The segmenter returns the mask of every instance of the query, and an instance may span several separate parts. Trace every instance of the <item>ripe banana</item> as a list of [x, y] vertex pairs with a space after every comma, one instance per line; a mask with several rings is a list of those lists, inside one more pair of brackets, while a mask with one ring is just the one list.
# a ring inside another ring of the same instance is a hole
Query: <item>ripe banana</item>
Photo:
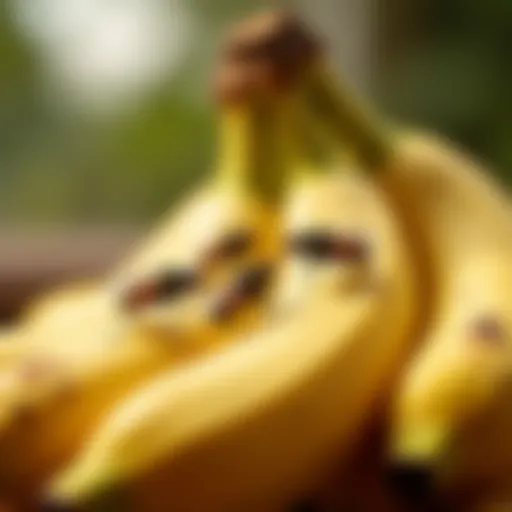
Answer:
[[59, 350], [59, 345], [72, 343], [77, 344], [81, 343], [87, 346], [93, 343], [108, 339], [110, 332], [117, 332], [116, 324], [121, 322], [116, 305], [113, 301], [109, 302], [99, 283], [75, 283], [48, 291], [31, 303], [18, 321], [9, 331], [9, 343], [0, 345], [0, 371], [13, 371], [34, 353], [45, 351], [49, 353], [53, 350]]
[[[395, 219], [378, 190], [365, 177], [329, 171], [301, 151], [307, 141], [300, 139], [293, 150], [297, 175], [284, 211], [285, 236], [290, 243], [272, 300], [271, 316], [260, 330], [180, 371], [161, 376], [121, 403], [102, 424], [77, 460], [49, 486], [49, 498], [65, 506], [81, 504], [117, 486], [131, 487], [127, 501], [134, 510], [230, 511], [278, 510], [316, 482], [332, 462], [333, 450], [345, 455], [351, 449], [361, 427], [391, 376], [403, 361], [414, 324], [417, 305], [414, 271]], [[289, 292], [281, 293], [281, 289], [301, 290], [300, 301], [289, 301]]]
[[27, 351], [23, 342], [23, 336], [18, 330], [13, 329], [13, 332], [2, 332], [0, 335], [0, 372], [18, 362], [26, 355]]
[[[14, 327], [10, 326], [8, 327], [0, 327], [0, 350], [11, 346], [17, 341], [18, 335], [17, 331]], [[2, 360], [2, 356], [0, 356], [0, 361]]]
[[0, 332], [0, 373], [4, 368], [8, 367], [25, 354], [25, 351], [22, 345], [21, 340], [22, 337], [17, 329], [13, 327], [1, 329]]
[[[421, 339], [422, 349], [409, 367], [396, 399], [391, 437], [390, 457], [399, 467], [405, 487], [422, 472], [421, 486], [425, 486], [429, 474], [443, 471], [454, 435], [485, 412], [511, 378], [512, 360], [512, 227], [506, 194], [481, 165], [438, 137], [393, 127], [374, 119], [333, 77], [320, 50], [304, 66], [301, 80], [310, 105], [334, 137], [349, 143], [354, 154], [375, 180], [386, 190], [404, 221], [424, 272], [432, 281], [432, 305], [429, 325]], [[290, 16], [274, 17], [274, 29], [280, 25], [280, 42], [286, 41], [286, 48], [300, 48], [311, 37], [303, 27]], [[264, 59], [273, 45], [262, 46], [251, 58]], [[457, 472], [453, 469], [441, 478], [455, 478]], [[241, 43], [234, 53], [244, 54], [245, 48]]]
[[44, 293], [28, 304], [23, 313], [21, 321], [25, 324], [37, 324], [48, 321], [50, 317], [68, 317], [67, 308], [74, 309], [74, 305], [80, 302], [80, 298], [85, 298], [97, 288], [101, 287], [101, 282], [91, 281], [78, 281], [68, 284], [62, 285], [52, 289]]
[[4, 371], [1, 376], [2, 385], [0, 419], [0, 480], [4, 486], [14, 492], [30, 489], [50, 474], [77, 449], [83, 437], [93, 426], [94, 422], [106, 412], [113, 403], [143, 379], [170, 364], [173, 353], [162, 340], [134, 331], [127, 336], [105, 340], [100, 343], [62, 344], [50, 351], [43, 349], [33, 352], [11, 371]]
[[[72, 344], [86, 343], [86, 345], [93, 342], [90, 338], [91, 332], [82, 327], [98, 324], [105, 325], [105, 332], [108, 327], [108, 319], [112, 313], [112, 325], [116, 317], [121, 321], [121, 315], [117, 313], [117, 306], [113, 298], [111, 300], [102, 288], [102, 283], [94, 283], [78, 283], [51, 290], [28, 306], [17, 327], [27, 347], [27, 353], [44, 346], [50, 351], [53, 347], [63, 343], [68, 345], [72, 336]], [[85, 337], [84, 341], [80, 341], [81, 337]]]
[[[326, 462], [353, 418], [352, 409], [359, 406], [357, 398], [368, 391], [359, 385], [356, 359], [376, 358], [372, 343], [381, 323], [382, 297], [369, 289], [348, 301], [340, 289], [338, 297], [330, 297], [302, 311], [299, 317], [282, 321], [187, 368], [159, 378], [130, 398], [105, 422], [76, 463], [55, 481], [50, 490], [53, 499], [66, 504], [77, 504], [128, 480], [158, 470], [163, 477], [160, 481], [153, 475], [148, 485], [165, 486], [165, 498], [159, 493], [146, 491], [145, 510], [161, 510], [161, 499], [169, 500], [168, 509], [193, 511], [250, 510], [261, 510], [287, 499], [304, 486]], [[345, 385], [356, 392], [347, 397]], [[153, 496], [159, 506], [152, 505], [147, 496]]]
[[[260, 299], [268, 277], [267, 266], [279, 251], [279, 222], [270, 223], [284, 169], [280, 158], [281, 108], [260, 97], [223, 104], [221, 119], [222, 140], [218, 183], [209, 192], [208, 200], [187, 211], [190, 216], [181, 217], [186, 226], [178, 228], [185, 238], [168, 239], [153, 256], [168, 248], [169, 260], [159, 259], [165, 276], [149, 283], [144, 281], [125, 291], [126, 311], [120, 308], [116, 287], [98, 286], [84, 296], [76, 295], [76, 304], [67, 300], [50, 315], [53, 306], [41, 309], [34, 329], [40, 340], [47, 340], [51, 330], [56, 343], [38, 345], [17, 365], [1, 373], [2, 391], [0, 395], [0, 484], [18, 494], [35, 488], [78, 449], [96, 422], [121, 398], [150, 376], [165, 368], [175, 370], [173, 363], [203, 352], [228, 339], [233, 333], [245, 331], [258, 317]], [[192, 319], [197, 323], [190, 328], [202, 334], [201, 338], [186, 337], [168, 331], [166, 308], [172, 313], [177, 285], [189, 282], [181, 280], [184, 259], [174, 268], [176, 254], [194, 256], [199, 240], [219, 241], [225, 245], [215, 248], [216, 256], [224, 259], [227, 250], [235, 246], [232, 237], [230, 247], [219, 236], [225, 236], [227, 226], [249, 230], [249, 255], [236, 255], [243, 263], [236, 263], [213, 281], [192, 284], [200, 290], [193, 302], [194, 313], [183, 319], [183, 326]], [[152, 313], [154, 300], [160, 323], [141, 318]], [[142, 317], [136, 314], [139, 308], [145, 309]], [[191, 240], [188, 248], [182, 245]]]
[[[18, 365], [33, 352], [45, 347], [50, 351], [52, 346], [70, 342], [69, 338], [73, 337], [73, 342], [77, 342], [77, 327], [90, 324], [94, 325], [99, 320], [98, 311], [105, 306], [106, 302], [99, 308], [102, 294], [99, 283], [85, 282], [77, 282], [48, 291], [28, 305], [19, 320], [4, 333], [0, 333], [0, 372]], [[90, 343], [88, 337], [85, 343]]]

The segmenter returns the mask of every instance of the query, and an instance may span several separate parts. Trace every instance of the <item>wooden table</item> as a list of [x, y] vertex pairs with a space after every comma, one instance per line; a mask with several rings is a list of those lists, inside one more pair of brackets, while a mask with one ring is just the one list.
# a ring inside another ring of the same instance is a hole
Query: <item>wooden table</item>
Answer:
[[80, 227], [69, 229], [33, 229], [0, 227], [0, 320], [5, 321], [14, 318], [28, 298], [47, 288], [69, 280], [101, 276], [106, 270], [119, 261], [144, 231], [139, 227]]

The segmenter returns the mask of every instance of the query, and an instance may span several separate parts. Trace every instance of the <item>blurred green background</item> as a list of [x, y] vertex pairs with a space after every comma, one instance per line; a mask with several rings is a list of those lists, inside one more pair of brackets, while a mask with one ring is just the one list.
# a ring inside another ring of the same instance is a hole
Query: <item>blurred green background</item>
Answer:
[[[271, 2], [221, 0], [2, 0], [0, 11], [0, 220], [17, 225], [55, 225], [85, 223], [147, 223], [209, 170], [215, 143], [214, 109], [208, 93], [210, 70], [221, 30], [234, 19]], [[329, 39], [336, 64], [348, 74], [353, 83], [399, 118], [439, 129], [493, 165], [505, 180], [512, 181], [512, 68], [510, 64], [509, 36], [512, 17], [511, 0], [336, 0], [298, 1], [294, 3]]]

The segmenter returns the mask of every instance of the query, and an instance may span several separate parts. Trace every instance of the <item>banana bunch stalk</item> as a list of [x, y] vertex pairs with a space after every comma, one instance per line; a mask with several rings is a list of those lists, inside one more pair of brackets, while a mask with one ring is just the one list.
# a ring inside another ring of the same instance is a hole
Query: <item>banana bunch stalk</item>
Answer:
[[[246, 330], [257, 320], [275, 259], [280, 251], [280, 225], [275, 214], [283, 175], [282, 108], [262, 100], [255, 105], [221, 98], [219, 168], [212, 182], [186, 209], [186, 215], [179, 214], [177, 222], [165, 227], [149, 246], [154, 265], [144, 258], [130, 271], [120, 273], [127, 279], [133, 275], [134, 282], [116, 289], [110, 283], [55, 292], [28, 313], [26, 323], [14, 333], [30, 339], [6, 341], [1, 347], [6, 361], [0, 372], [0, 486], [16, 496], [31, 497], [43, 482], [75, 454], [100, 419], [124, 396], [129, 394], [144, 380], [214, 347], [237, 333]], [[179, 330], [173, 313], [179, 309], [183, 331]], [[136, 273], [142, 267], [149, 277]], [[208, 242], [201, 251], [198, 242]], [[238, 81], [237, 76], [228, 76], [231, 81]], [[161, 236], [166, 243], [157, 244]]]
[[[73, 508], [90, 502], [114, 489], [121, 489], [131, 510], [236, 511], [278, 511], [307, 489], [313, 489], [330, 468], [333, 452], [347, 458], [368, 416], [408, 354], [420, 307], [413, 262], [401, 229], [383, 194], [341, 156], [343, 152], [339, 145], [326, 150], [317, 147], [315, 127], [303, 118], [303, 105], [278, 68], [257, 62], [255, 68], [269, 71], [271, 88], [282, 103], [289, 104], [291, 151], [294, 172], [283, 210], [284, 237], [287, 243], [279, 277], [270, 300], [269, 315], [253, 333], [179, 371], [166, 372], [121, 402], [99, 426], [77, 459], [49, 485], [47, 496], [54, 505]], [[244, 60], [226, 59], [233, 67], [246, 68]]]

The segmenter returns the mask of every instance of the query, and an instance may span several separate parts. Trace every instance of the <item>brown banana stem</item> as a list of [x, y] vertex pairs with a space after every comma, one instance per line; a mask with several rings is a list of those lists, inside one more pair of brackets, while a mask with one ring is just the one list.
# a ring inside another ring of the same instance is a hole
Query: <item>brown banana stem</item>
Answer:
[[304, 87], [308, 101], [336, 138], [349, 144], [365, 167], [379, 165], [386, 157], [390, 149], [388, 131], [381, 125], [381, 121], [370, 113], [349, 90], [344, 84], [336, 84], [326, 67], [324, 45], [300, 18], [292, 13], [276, 10], [262, 13], [249, 18], [234, 27], [226, 42], [224, 56], [226, 61], [237, 62], [239, 66], [250, 66], [261, 74], [252, 71], [253, 82], [263, 76], [272, 77], [275, 82], [286, 88]]

